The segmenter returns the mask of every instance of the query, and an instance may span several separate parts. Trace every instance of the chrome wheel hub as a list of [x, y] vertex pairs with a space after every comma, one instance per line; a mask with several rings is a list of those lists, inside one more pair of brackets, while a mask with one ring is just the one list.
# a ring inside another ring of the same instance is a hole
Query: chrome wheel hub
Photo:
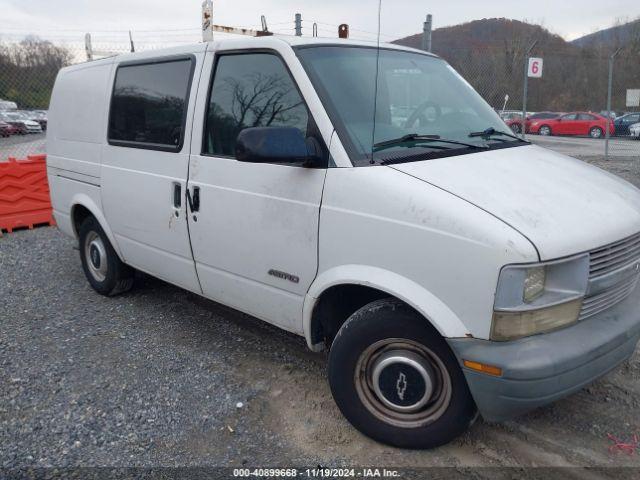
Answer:
[[87, 236], [85, 240], [84, 251], [85, 258], [88, 269], [94, 279], [101, 282], [105, 280], [107, 273], [107, 257], [105, 245], [97, 233], [92, 231]]
[[433, 394], [434, 386], [434, 372], [427, 360], [411, 351], [396, 350], [384, 353], [376, 360], [372, 368], [372, 384], [374, 391], [383, 404], [391, 409], [400, 412], [414, 412], [425, 406]]
[[449, 406], [452, 388], [450, 379], [447, 369], [435, 353], [419, 343], [406, 339], [385, 339], [372, 345], [361, 354], [357, 364], [354, 380], [359, 398], [370, 413], [386, 423], [399, 427], [412, 428], [430, 424], [439, 418]]

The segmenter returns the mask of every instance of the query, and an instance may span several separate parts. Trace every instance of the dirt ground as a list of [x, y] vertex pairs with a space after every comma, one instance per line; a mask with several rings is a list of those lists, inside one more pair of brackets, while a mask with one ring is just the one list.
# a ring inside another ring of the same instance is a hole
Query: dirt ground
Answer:
[[[513, 467], [507, 478], [519, 478], [519, 467], [635, 467], [624, 472], [632, 476], [640, 472], [640, 451], [632, 455], [612, 447], [608, 434], [628, 442], [640, 431], [640, 353], [595, 384], [568, 398], [501, 425], [478, 420], [468, 433], [446, 446], [430, 451], [401, 450], [380, 445], [359, 434], [342, 416], [333, 402], [326, 378], [326, 355], [309, 353], [304, 340], [150, 277], [140, 276], [132, 293], [108, 299], [94, 293], [84, 278], [73, 242], [51, 227], [5, 235], [0, 241], [0, 326], [0, 464], [1, 468], [67, 466], [307, 466], [480, 467]], [[607, 163], [609, 169], [640, 184], [629, 164]], [[599, 478], [601, 472], [566, 469], [567, 478]], [[463, 471], [477, 478], [496, 478], [493, 469]], [[449, 469], [438, 478], [450, 478]]]

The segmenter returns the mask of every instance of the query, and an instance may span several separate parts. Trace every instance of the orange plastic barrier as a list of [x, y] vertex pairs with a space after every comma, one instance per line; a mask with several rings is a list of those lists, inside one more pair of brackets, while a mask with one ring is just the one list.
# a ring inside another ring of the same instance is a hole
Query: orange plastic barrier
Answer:
[[10, 232], [18, 228], [27, 228], [31, 229], [36, 225], [55, 225], [52, 213], [46, 170], [46, 155], [33, 155], [24, 160], [18, 160], [10, 157], [8, 162], [0, 162], [0, 236], [3, 230]]

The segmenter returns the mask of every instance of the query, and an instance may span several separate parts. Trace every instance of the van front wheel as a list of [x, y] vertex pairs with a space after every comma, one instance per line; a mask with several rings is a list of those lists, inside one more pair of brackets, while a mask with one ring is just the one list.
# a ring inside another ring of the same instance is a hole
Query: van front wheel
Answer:
[[94, 289], [99, 293], [106, 296], [112, 296], [130, 290], [133, 285], [134, 271], [120, 260], [100, 225], [94, 217], [90, 216], [83, 221], [79, 230], [79, 246], [81, 261], [86, 278]]
[[340, 329], [331, 347], [329, 359], [329, 380], [333, 396], [343, 415], [362, 433], [380, 442], [397, 447], [423, 449], [433, 448], [448, 443], [468, 429], [476, 416], [476, 408], [457, 360], [442, 337], [427, 321], [405, 304], [394, 299], [383, 299], [368, 304], [353, 314]]

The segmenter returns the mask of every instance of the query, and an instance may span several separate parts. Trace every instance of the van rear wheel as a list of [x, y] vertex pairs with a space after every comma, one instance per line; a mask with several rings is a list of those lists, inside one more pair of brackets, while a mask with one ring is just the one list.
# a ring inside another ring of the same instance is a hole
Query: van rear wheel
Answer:
[[384, 299], [370, 303], [354, 313], [340, 329], [331, 347], [329, 359], [329, 381], [334, 398], [343, 415], [362, 433], [380, 442], [397, 447], [424, 449], [432, 448], [448, 443], [468, 429], [476, 416], [476, 407], [457, 361], [446, 342], [428, 322], [405, 304], [395, 299]]
[[79, 230], [80, 255], [84, 273], [92, 287], [99, 293], [106, 296], [113, 296], [131, 289], [133, 285], [134, 271], [120, 260], [99, 223], [94, 217], [89, 216], [82, 223]]

